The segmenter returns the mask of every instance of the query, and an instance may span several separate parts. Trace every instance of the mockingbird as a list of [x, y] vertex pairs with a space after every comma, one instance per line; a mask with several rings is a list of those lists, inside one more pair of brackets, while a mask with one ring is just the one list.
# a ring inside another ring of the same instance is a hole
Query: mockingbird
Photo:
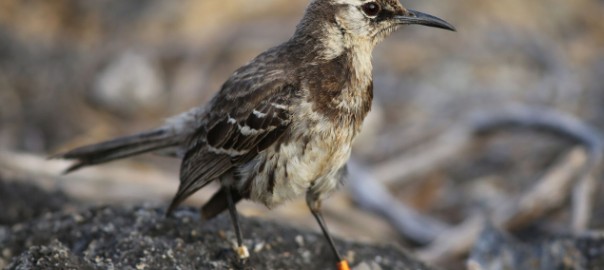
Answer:
[[237, 219], [236, 203], [244, 198], [263, 204], [270, 208], [305, 194], [307, 203], [342, 267], [346, 264], [339, 254], [321, 216], [320, 201], [337, 188], [345, 174], [345, 165], [350, 155], [352, 142], [371, 107], [373, 92], [371, 55], [374, 47], [400, 26], [414, 24], [435, 27], [455, 31], [454, 27], [445, 21], [433, 16], [405, 8], [396, 0], [314, 0], [309, 5], [293, 36], [287, 41], [260, 54], [250, 62], [235, 71], [209, 103], [169, 119], [164, 125], [156, 129], [79, 148], [56, 156], [77, 161], [66, 172], [89, 166], [148, 152], [159, 151], [182, 158], [180, 173], [180, 186], [167, 211], [168, 215], [186, 198], [212, 181], [219, 180], [222, 188], [202, 207], [202, 217], [209, 219], [228, 209], [232, 218], [240, 253], [246, 253]]

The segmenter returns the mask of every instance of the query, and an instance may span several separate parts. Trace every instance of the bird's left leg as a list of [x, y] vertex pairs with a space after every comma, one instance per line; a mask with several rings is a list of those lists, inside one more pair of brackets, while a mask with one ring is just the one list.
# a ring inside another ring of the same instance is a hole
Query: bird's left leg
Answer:
[[309, 208], [311, 212], [315, 218], [320, 227], [332, 250], [338, 262], [338, 269], [341, 270], [349, 269], [347, 261], [342, 259], [342, 258], [336, 247], [334, 242], [328, 230], [320, 210], [321, 204], [320, 196], [313, 192], [312, 189], [309, 189], [306, 194], [306, 201]]
[[229, 179], [221, 179], [223, 185], [228, 185], [223, 187], [226, 193], [226, 198], [231, 219], [235, 232], [237, 240], [237, 247], [236, 251], [240, 259], [245, 259], [249, 257], [249, 252], [246, 246], [243, 245], [241, 229], [238, 220], [238, 214], [236, 208], [235, 202], [233, 198], [233, 193], [237, 193], [232, 186], [232, 176], [226, 176], [231, 178]]

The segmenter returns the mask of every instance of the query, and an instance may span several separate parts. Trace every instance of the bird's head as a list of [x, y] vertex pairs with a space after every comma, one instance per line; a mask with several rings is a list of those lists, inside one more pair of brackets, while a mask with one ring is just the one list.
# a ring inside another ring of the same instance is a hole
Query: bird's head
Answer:
[[330, 0], [335, 9], [335, 19], [337, 24], [345, 31], [349, 34], [357, 37], [371, 39], [376, 43], [382, 40], [399, 27], [403, 25], [410, 25], [414, 24], [440, 28], [454, 31], [455, 29], [452, 25], [441, 19], [421, 12], [408, 9], [402, 6], [398, 0]]
[[455, 31], [454, 27], [446, 21], [431, 15], [403, 7], [398, 0], [313, 0], [308, 8], [305, 16], [298, 28], [299, 34], [307, 34], [311, 32], [321, 32], [323, 37], [331, 43], [339, 43], [338, 39], [342, 39], [349, 45], [359, 43], [368, 43], [374, 45], [381, 41], [401, 26], [406, 25], [422, 25]]

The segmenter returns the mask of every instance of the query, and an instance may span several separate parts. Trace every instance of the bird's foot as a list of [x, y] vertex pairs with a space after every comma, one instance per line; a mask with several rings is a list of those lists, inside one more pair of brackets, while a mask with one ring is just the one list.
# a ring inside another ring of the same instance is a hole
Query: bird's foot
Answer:
[[236, 247], [236, 252], [239, 258], [239, 259], [243, 260], [249, 258], [250, 255], [248, 250], [246, 246], [245, 245], [241, 245], [241, 246]]
[[349, 264], [348, 264], [347, 260], [341, 260], [341, 261], [337, 263], [337, 269], [340, 270], [350, 270]]

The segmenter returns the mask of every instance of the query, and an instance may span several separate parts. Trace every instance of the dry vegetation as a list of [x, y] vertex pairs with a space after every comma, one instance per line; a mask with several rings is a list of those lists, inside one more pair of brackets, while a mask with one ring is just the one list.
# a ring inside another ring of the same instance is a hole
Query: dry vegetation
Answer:
[[[489, 224], [541, 249], [545, 238], [582, 236], [604, 228], [604, 200], [601, 179], [602, 131], [604, 127], [604, 23], [604, 2], [600, 0], [408, 1], [403, 4], [445, 18], [459, 29], [457, 34], [419, 27], [402, 29], [374, 51], [375, 102], [373, 111], [358, 143], [349, 187], [326, 203], [328, 220], [336, 234], [347, 239], [401, 244], [428, 262], [449, 269], [463, 269], [473, 246], [482, 240], [480, 232]], [[0, 173], [35, 180], [47, 189], [62, 189], [72, 196], [91, 202], [118, 202], [167, 201], [177, 186], [177, 161], [149, 156], [89, 169], [69, 176], [58, 176], [65, 163], [44, 161], [44, 157], [59, 150], [149, 128], [161, 123], [161, 119], [206, 102], [235, 68], [260, 52], [290, 37], [307, 1], [243, 0], [132, 1], [2, 0], [0, 6]], [[269, 212], [261, 207], [245, 203], [241, 210], [248, 215], [262, 216], [314, 230], [318, 229], [301, 200]], [[483, 261], [484, 245], [476, 245], [472, 254], [474, 269], [494, 267], [495, 263]], [[188, 202], [195, 206], [207, 199], [211, 191], [205, 191]], [[516, 262], [502, 262], [512, 268]]]

